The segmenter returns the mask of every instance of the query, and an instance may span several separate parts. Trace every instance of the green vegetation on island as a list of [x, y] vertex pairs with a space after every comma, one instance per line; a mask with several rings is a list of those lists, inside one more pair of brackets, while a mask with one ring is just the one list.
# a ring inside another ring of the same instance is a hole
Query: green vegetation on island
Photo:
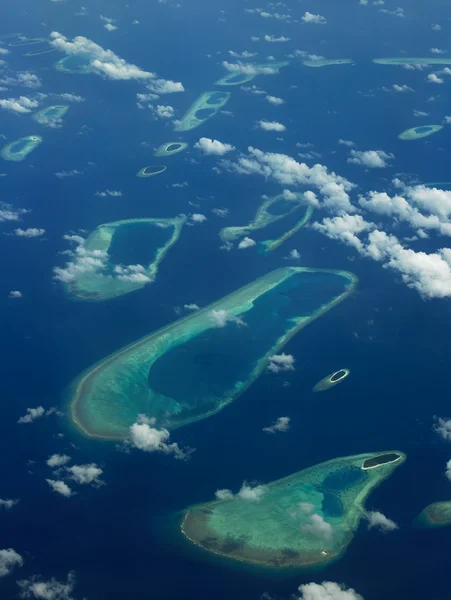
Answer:
[[408, 141], [423, 138], [435, 133], [443, 129], [443, 125], [427, 125], [425, 126], [420, 126], [408, 129], [402, 132], [398, 137], [399, 139]]
[[1, 151], [2, 158], [6, 160], [18, 162], [24, 160], [35, 148], [41, 144], [43, 140], [40, 136], [32, 135], [34, 136], [27, 136], [14, 141], [4, 146]]
[[349, 272], [293, 267], [284, 267], [271, 272], [210, 305], [187, 316], [115, 352], [81, 375], [74, 385], [70, 403], [70, 413], [73, 421], [85, 434], [99, 438], [123, 439], [128, 437], [130, 427], [141, 412], [154, 419], [157, 426], [173, 429], [206, 418], [220, 411], [244, 392], [268, 366], [269, 357], [280, 351], [296, 333], [347, 297], [354, 289], [358, 281], [356, 276]]
[[174, 125], [174, 131], [186, 131], [191, 130], [201, 125], [215, 115], [226, 104], [229, 99], [231, 94], [229, 92], [217, 91], [210, 91], [202, 94], [193, 104], [188, 110], [181, 120], [176, 122]]
[[371, 453], [333, 459], [300, 471], [282, 479], [266, 484], [258, 502], [236, 496], [190, 507], [182, 514], [181, 530], [186, 539], [207, 551], [234, 560], [274, 568], [293, 568], [312, 567], [327, 563], [340, 557], [351, 542], [365, 509], [364, 504], [371, 491], [388, 477], [406, 458], [405, 454], [396, 450], [397, 462], [383, 463], [371, 470], [364, 470], [360, 467], [364, 461], [377, 459], [378, 454]]
[[349, 369], [340, 369], [340, 370], [330, 374], [319, 381], [313, 388], [314, 392], [324, 391], [336, 385], [342, 381], [351, 374]]
[[451, 501], [445, 501], [441, 502], [437, 502], [427, 505], [422, 511], [414, 520], [414, 525], [419, 528], [438, 528], [451, 525]]

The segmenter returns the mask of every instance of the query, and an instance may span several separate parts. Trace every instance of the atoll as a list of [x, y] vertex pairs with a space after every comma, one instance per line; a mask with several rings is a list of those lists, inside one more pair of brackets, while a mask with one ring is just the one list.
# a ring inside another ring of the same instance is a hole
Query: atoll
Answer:
[[74, 385], [70, 403], [70, 412], [73, 421], [86, 435], [112, 439], [125, 439], [129, 434], [129, 429], [141, 412], [154, 419], [158, 426], [173, 429], [208, 417], [220, 411], [244, 392], [268, 366], [269, 357], [278, 352], [296, 333], [347, 297], [354, 289], [358, 281], [356, 276], [349, 272], [293, 267], [285, 267], [273, 271], [204, 308], [134, 342], [102, 360], [79, 378]]
[[154, 153], [154, 156], [160, 157], [169, 156], [176, 154], [182, 151], [188, 147], [188, 144], [184, 142], [170, 142], [162, 144]]
[[310, 67], [320, 67], [338, 65], [351, 64], [355, 64], [352, 59], [331, 59], [319, 58], [312, 60], [303, 60], [302, 62], [305, 66]]
[[398, 458], [396, 463], [385, 463], [373, 470], [362, 470], [361, 466], [364, 461], [379, 456], [374, 453], [333, 459], [300, 471], [284, 478], [265, 485], [265, 492], [257, 503], [238, 497], [196, 505], [187, 509], [182, 515], [181, 530], [186, 539], [207, 551], [233, 560], [274, 568], [297, 568], [318, 566], [337, 559], [343, 554], [350, 543], [362, 517], [365, 501], [374, 488], [387, 478], [406, 458], [404, 453], [396, 451]]
[[414, 525], [419, 528], [438, 528], [451, 525], [451, 501], [445, 501], [441, 502], [437, 502], [427, 505], [422, 511], [414, 520]]
[[427, 125], [425, 126], [421, 126], [408, 129], [399, 134], [398, 138], [402, 140], [413, 140], [423, 138], [435, 133], [443, 129], [443, 125]]
[[[166, 254], [179, 238], [183, 226], [186, 221], [186, 216], [175, 218], [153, 218], [131, 219], [113, 222], [100, 225], [89, 235], [84, 244], [84, 250], [88, 255], [95, 256], [104, 262], [102, 268], [76, 272], [74, 277], [66, 284], [69, 294], [81, 300], [96, 301], [108, 300], [140, 289], [155, 279], [160, 265]], [[121, 265], [133, 266], [137, 264], [136, 257], [128, 257], [126, 261], [116, 255], [118, 246], [122, 246], [123, 251], [127, 254], [127, 250], [132, 246], [136, 246], [137, 235], [144, 237], [147, 242], [147, 249], [149, 258], [143, 269], [138, 272], [121, 272]]]
[[332, 373], [320, 380], [313, 388], [314, 392], [324, 391], [336, 385], [342, 381], [351, 374], [349, 369], [340, 369], [340, 370]]
[[19, 162], [25, 159], [27, 155], [35, 149], [44, 140], [39, 136], [34, 135], [32, 136], [27, 136], [14, 141], [4, 146], [1, 151], [2, 158], [6, 160]]
[[441, 57], [442, 58], [426, 57], [416, 57], [414, 58], [410, 57], [406, 58], [402, 57], [403, 58], [379, 58], [373, 59], [373, 63], [385, 65], [416, 65], [416, 64], [425, 66], [432, 65], [451, 64], [451, 58]]
[[144, 178], [146, 178], [154, 176], [162, 173], [168, 168], [164, 165], [155, 165], [153, 166], [147, 166], [140, 169], [137, 174], [137, 177]]
[[91, 60], [91, 56], [88, 54], [75, 54], [66, 56], [60, 60], [56, 64], [55, 62], [54, 68], [59, 71], [64, 73], [75, 74], [87, 74], [92, 72]]
[[174, 125], [174, 131], [185, 131], [193, 129], [201, 125], [212, 117], [226, 104], [229, 99], [231, 94], [229, 92], [217, 91], [209, 91], [201, 95], [188, 110], [181, 120], [176, 122]]
[[252, 80], [259, 75], [267, 75], [278, 74], [280, 68], [289, 65], [288, 61], [274, 61], [266, 63], [250, 63], [248, 67], [248, 72], [229, 72], [228, 74], [216, 81], [215, 85], [226, 86], [232, 86], [244, 84]]
[[40, 110], [33, 115], [33, 119], [40, 124], [51, 127], [57, 125], [65, 114], [69, 109], [69, 105], [53, 105]]

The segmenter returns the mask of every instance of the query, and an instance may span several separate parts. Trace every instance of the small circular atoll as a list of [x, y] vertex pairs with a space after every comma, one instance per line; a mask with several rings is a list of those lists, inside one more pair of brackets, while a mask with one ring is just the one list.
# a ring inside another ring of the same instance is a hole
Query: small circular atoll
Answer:
[[408, 129], [404, 131], [400, 134], [398, 136], [399, 139], [408, 141], [423, 138], [433, 134], [443, 129], [443, 125], [428, 125], [424, 126], [421, 126]]
[[162, 144], [154, 153], [154, 156], [160, 157], [165, 156], [169, 156], [177, 153], [182, 151], [188, 147], [188, 144], [184, 142], [170, 142]]
[[319, 381], [313, 388], [314, 392], [324, 391], [336, 385], [345, 379], [350, 374], [350, 370], [345, 368], [332, 373], [327, 376]]
[[168, 168], [164, 165], [155, 165], [153, 166], [147, 166], [140, 169], [136, 175], [138, 177], [142, 178], [146, 178], [154, 176], [162, 173]]

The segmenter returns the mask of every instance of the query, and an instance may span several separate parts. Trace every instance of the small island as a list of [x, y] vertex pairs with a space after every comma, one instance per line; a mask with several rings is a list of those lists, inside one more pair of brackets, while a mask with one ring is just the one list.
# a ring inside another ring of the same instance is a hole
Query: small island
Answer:
[[156, 165], [154, 166], [147, 166], [140, 169], [136, 175], [137, 177], [144, 178], [152, 177], [159, 174], [163, 173], [167, 168], [165, 165]]
[[226, 86], [233, 86], [243, 84], [249, 82], [259, 75], [274, 75], [279, 73], [280, 68], [289, 65], [289, 61], [272, 61], [265, 63], [249, 63], [249, 73], [235, 72], [233, 71], [216, 81], [215, 85]]
[[[337, 458], [321, 463], [265, 485], [265, 492], [257, 503], [236, 496], [229, 499], [214, 501], [189, 507], [182, 514], [180, 528], [185, 539], [203, 550], [230, 559], [254, 565], [276, 568], [309, 568], [326, 564], [341, 557], [351, 542], [365, 510], [364, 503], [371, 492], [393, 473], [395, 469], [405, 461], [406, 455], [396, 450], [397, 462], [382, 463], [379, 469], [364, 471], [361, 466], [365, 461], [378, 459], [375, 453]], [[321, 529], [313, 525], [318, 522], [322, 524]]]
[[186, 131], [191, 130], [199, 126], [217, 114], [220, 109], [226, 104], [229, 99], [231, 94], [228, 92], [209, 91], [202, 94], [193, 104], [182, 118], [180, 121], [175, 122], [174, 127], [174, 131]]
[[377, 64], [388, 65], [414, 65], [416, 64], [425, 66], [430, 65], [436, 65], [451, 64], [451, 58], [441, 57], [442, 58], [428, 57], [411, 57], [407, 58], [379, 58], [373, 59], [373, 63]]
[[413, 524], [418, 528], [437, 528], [449, 526], [451, 525], [451, 501], [443, 501], [441, 502], [436, 502], [428, 505], [423, 510], [415, 519]]
[[408, 129], [401, 133], [398, 137], [399, 139], [408, 141], [423, 138], [435, 133], [443, 129], [443, 125], [427, 125], [425, 126], [421, 126]]
[[365, 470], [377, 468], [383, 465], [390, 463], [396, 462], [402, 458], [398, 453], [387, 453], [383, 454], [380, 454], [365, 460], [362, 464], [361, 469]]
[[42, 143], [43, 139], [39, 136], [33, 135], [35, 136], [27, 136], [14, 141], [4, 146], [1, 151], [1, 155], [3, 159], [16, 162], [23, 161], [27, 156], [30, 153], [38, 146]]
[[54, 127], [58, 125], [63, 117], [70, 108], [68, 105], [54, 105], [45, 108], [38, 111], [33, 115], [33, 119], [40, 124], [46, 126]]
[[182, 151], [188, 147], [188, 144], [184, 142], [168, 142], [160, 145], [154, 153], [154, 156], [160, 157], [169, 156], [176, 154]]
[[352, 59], [331, 59], [319, 58], [312, 60], [306, 60], [302, 61], [303, 65], [309, 67], [322, 67], [327, 66], [351, 64], [355, 64]]
[[313, 388], [314, 392], [324, 391], [336, 385], [348, 377], [350, 373], [350, 369], [341, 369], [327, 376], [318, 382]]
[[[272, 271], [215, 302], [136, 341], [100, 361], [85, 373], [75, 383], [70, 398], [70, 413], [74, 424], [86, 435], [107, 439], [128, 439], [130, 427], [140, 413], [154, 419], [158, 426], [171, 430], [201, 420], [217, 413], [243, 394], [248, 388], [267, 368], [269, 357], [279, 352], [293, 336], [349, 296], [357, 285], [358, 278], [350, 272], [296, 267], [285, 267]], [[114, 289], [115, 280], [105, 276], [100, 280], [88, 273], [84, 278], [83, 295], [87, 292], [87, 283], [95, 292], [101, 283], [107, 290]]]

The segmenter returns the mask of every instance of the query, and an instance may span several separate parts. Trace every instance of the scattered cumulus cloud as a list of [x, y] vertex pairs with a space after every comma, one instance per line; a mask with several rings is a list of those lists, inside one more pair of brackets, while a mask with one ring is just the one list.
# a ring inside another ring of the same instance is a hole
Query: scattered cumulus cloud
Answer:
[[217, 490], [215, 493], [216, 498], [220, 500], [224, 500], [239, 499], [251, 502], [260, 502], [264, 495], [266, 494], [267, 490], [266, 486], [262, 485], [258, 485], [254, 486], [250, 485], [247, 481], [244, 481], [238, 493], [234, 495], [231, 490], [225, 489]]
[[311, 24], [324, 25], [328, 22], [327, 21], [325, 17], [319, 14], [313, 14], [309, 12], [305, 12], [304, 17], [303, 15], [302, 20], [304, 23]]
[[14, 549], [10, 548], [8, 549], [0, 549], [0, 577], [4, 577], [8, 575], [17, 567], [21, 567], [24, 561], [20, 554], [18, 554]]
[[16, 113], [23, 114], [30, 113], [39, 106], [39, 102], [35, 100], [29, 98], [25, 96], [21, 96], [17, 98], [0, 99], [0, 108], [11, 111]]
[[441, 437], [446, 441], [451, 441], [451, 418], [436, 417], [434, 425], [434, 431]]
[[285, 432], [289, 430], [290, 424], [290, 417], [279, 417], [271, 426], [262, 428], [262, 432], [263, 431], [271, 434], [279, 432]]
[[368, 522], [368, 529], [377, 528], [384, 532], [392, 531], [399, 528], [397, 524], [392, 520], [388, 518], [382, 513], [378, 511], [365, 511], [363, 516]]
[[219, 309], [217, 310], [211, 310], [209, 314], [209, 319], [212, 327], [220, 328], [224, 327], [230, 323], [234, 323], [238, 326], [246, 326], [245, 322], [240, 318], [233, 315], [224, 309]]
[[347, 160], [348, 163], [354, 164], [370, 168], [384, 168], [388, 166], [387, 161], [392, 160], [395, 156], [380, 150], [369, 150], [367, 151], [351, 150], [349, 158]]
[[9, 293], [8, 297], [12, 299], [16, 299], [24, 297], [23, 296], [22, 292], [21, 292], [18, 290], [11, 290]]
[[270, 131], [281, 132], [286, 131], [286, 127], [282, 124], [278, 122], [274, 121], [261, 120], [257, 122], [258, 126], [265, 131]]
[[65, 497], [69, 497], [72, 496], [73, 492], [69, 486], [63, 481], [59, 480], [46, 479], [46, 481], [53, 491]]
[[63, 454], [53, 454], [47, 459], [46, 463], [49, 467], [54, 468], [63, 466], [68, 463], [71, 459], [71, 457], [67, 455]]
[[224, 143], [214, 139], [203, 137], [198, 140], [194, 145], [194, 147], [199, 150], [206, 155], [217, 155], [221, 156], [225, 154], [234, 150], [234, 146], [230, 144]]
[[14, 230], [14, 234], [18, 237], [29, 238], [34, 238], [43, 236], [46, 232], [46, 230], [45, 229], [33, 228], [21, 229], [23, 228], [18, 228]]
[[48, 600], [75, 600], [72, 594], [75, 586], [75, 575], [71, 571], [68, 575], [66, 582], [61, 582], [53, 578], [47, 581], [43, 581], [40, 577], [36, 576], [31, 577], [30, 579], [16, 581], [20, 589], [20, 597], [25, 599]]
[[298, 587], [300, 594], [299, 600], [363, 600], [363, 597], [351, 588], [346, 588], [344, 585], [333, 582], [325, 581], [320, 584], [312, 583], [304, 584]]
[[246, 249], [255, 246], [256, 244], [255, 240], [252, 239], [248, 237], [244, 237], [239, 243], [238, 245], [238, 249]]
[[9, 510], [15, 506], [20, 501], [16, 499], [0, 499], [0, 509], [2, 508], [6, 510]]
[[427, 75], [426, 80], [431, 83], [439, 84], [443, 84], [444, 82], [443, 78], [439, 77], [437, 74], [433, 73]]
[[130, 442], [132, 446], [140, 450], [151, 453], [158, 452], [172, 455], [177, 459], [182, 460], [187, 458], [191, 450], [187, 452], [181, 449], [177, 443], [170, 443], [170, 434], [168, 430], [164, 428], [157, 429], [154, 425], [156, 424], [155, 418], [149, 418], [144, 415], [139, 415], [137, 421], [130, 428]]
[[276, 373], [291, 371], [295, 371], [295, 365], [294, 367], [295, 360], [294, 356], [290, 354], [286, 354], [282, 352], [281, 354], [276, 354], [269, 357], [269, 364], [266, 370]]

